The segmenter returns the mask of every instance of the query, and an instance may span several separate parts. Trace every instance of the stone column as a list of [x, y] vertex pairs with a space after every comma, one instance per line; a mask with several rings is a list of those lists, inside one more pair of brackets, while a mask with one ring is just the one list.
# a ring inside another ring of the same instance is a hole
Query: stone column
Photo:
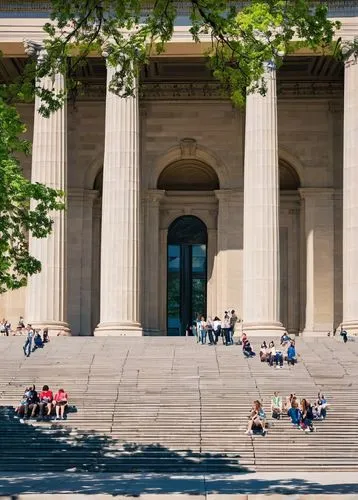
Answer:
[[244, 220], [243, 313], [244, 329], [251, 335], [281, 335], [284, 329], [279, 319], [280, 304], [279, 275], [279, 180], [277, 134], [277, 117], [276, 72], [272, 64], [266, 64], [265, 69], [265, 78], [267, 82], [267, 96], [262, 96], [258, 93], [250, 94], [247, 99], [246, 114], [244, 192]]
[[140, 324], [139, 251], [140, 204], [139, 199], [139, 114], [137, 97], [122, 98], [109, 91], [108, 87], [116, 69], [107, 64], [107, 83], [105, 133], [105, 146], [103, 176], [102, 225], [101, 254], [101, 291], [100, 322], [95, 331], [95, 335], [142, 335], [142, 329]]
[[216, 293], [217, 297], [215, 314], [221, 315], [225, 310], [234, 308], [238, 316], [242, 319], [242, 290], [243, 244], [242, 237], [243, 215], [243, 194], [242, 190], [221, 189], [214, 192], [218, 201], [217, 234], [216, 275]]
[[306, 274], [306, 291], [305, 324], [302, 334], [307, 335], [327, 335], [327, 331], [333, 331], [334, 305], [334, 202], [333, 196], [334, 190], [330, 188], [302, 188], [300, 192], [304, 205], [304, 227], [306, 254], [305, 264]]
[[[50, 333], [62, 330], [68, 331], [67, 316], [67, 253], [66, 210], [51, 214], [54, 222], [52, 232], [47, 238], [39, 239], [29, 236], [29, 248], [32, 255], [40, 260], [42, 267], [41, 273], [30, 277], [27, 290], [25, 320], [32, 324], [34, 328], [41, 328], [48, 327]], [[42, 117], [38, 111], [41, 104], [40, 98], [36, 97], [35, 104], [31, 178], [32, 182], [40, 182], [50, 187], [66, 191], [67, 183], [67, 111], [66, 104], [47, 118]], [[43, 77], [39, 83], [43, 88], [59, 92], [64, 90], [64, 75], [57, 74], [52, 77]], [[26, 47], [28, 55], [32, 55], [42, 49], [36, 44], [27, 41]]]
[[159, 304], [160, 299], [159, 294], [159, 283], [161, 275], [159, 271], [160, 246], [159, 225], [159, 218], [160, 202], [164, 195], [165, 191], [153, 189], [145, 192], [143, 197], [144, 207], [144, 250], [143, 254], [144, 268], [143, 295], [146, 299], [143, 304], [143, 323], [146, 335], [160, 335]]
[[358, 58], [353, 56], [345, 63], [345, 71], [344, 110], [344, 138], [343, 183], [343, 320], [342, 325], [349, 333], [358, 334], [358, 201], [357, 197], [358, 189], [358, 75]]

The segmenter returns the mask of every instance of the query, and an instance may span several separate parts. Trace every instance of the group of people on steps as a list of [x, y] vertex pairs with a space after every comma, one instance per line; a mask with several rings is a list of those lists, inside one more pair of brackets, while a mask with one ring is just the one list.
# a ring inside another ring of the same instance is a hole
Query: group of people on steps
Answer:
[[[271, 399], [271, 418], [279, 420], [286, 415], [291, 421], [293, 427], [308, 433], [314, 432], [315, 429], [313, 423], [316, 420], [324, 420], [327, 415], [327, 399], [320, 391], [313, 404], [306, 398], [299, 399], [293, 392], [283, 400], [276, 390]], [[248, 420], [246, 434], [251, 436], [255, 433], [259, 433], [265, 437], [267, 433], [267, 417], [261, 402], [259, 400], [255, 400], [252, 405], [251, 411]]]
[[225, 311], [222, 321], [217, 315], [213, 319], [209, 317], [205, 320], [205, 316], [201, 315], [192, 323], [187, 326], [186, 333], [187, 337], [191, 335], [196, 337], [198, 343], [212, 345], [216, 345], [221, 337], [224, 345], [229, 346], [234, 344], [233, 337], [235, 331], [236, 323], [240, 321], [234, 309], [230, 311]]

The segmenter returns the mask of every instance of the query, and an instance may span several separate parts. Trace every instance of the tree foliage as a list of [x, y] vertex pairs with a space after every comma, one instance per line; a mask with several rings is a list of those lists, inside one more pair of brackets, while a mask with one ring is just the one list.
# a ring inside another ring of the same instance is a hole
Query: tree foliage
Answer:
[[34, 257], [30, 255], [28, 245], [28, 234], [30, 233], [37, 238], [44, 238], [51, 232], [52, 226], [51, 211], [64, 209], [63, 193], [39, 183], [32, 183], [24, 177], [18, 157], [19, 153], [27, 155], [30, 153], [30, 143], [20, 137], [26, 131], [15, 108], [7, 104], [0, 92], [0, 293], [26, 285], [27, 276], [39, 272], [42, 264]]
[[[264, 63], [270, 61], [280, 66], [284, 56], [302, 45], [314, 50], [331, 50], [335, 32], [340, 23], [327, 19], [327, 5], [318, 2], [313, 8], [308, 0], [252, 0], [243, 8], [225, 0], [192, 0], [186, 3], [191, 26], [190, 30], [193, 40], [198, 43], [205, 40], [211, 43], [206, 55], [214, 76], [221, 81], [224, 90], [238, 106], [244, 104], [246, 94], [255, 90], [264, 94], [266, 89], [263, 73]], [[44, 26], [47, 35], [46, 52], [40, 71], [45, 72], [60, 70], [69, 72], [69, 90], [79, 91], [79, 83], [76, 79], [76, 72], [90, 54], [104, 50], [111, 65], [118, 68], [111, 83], [111, 90], [124, 97], [134, 94], [136, 78], [141, 67], [147, 63], [150, 56], [163, 53], [166, 49], [166, 44], [172, 39], [179, 12], [181, 2], [170, 0], [157, 0], [145, 5], [142, 0], [88, 0], [84, 1], [62, 0], [52, 0], [52, 21]], [[65, 69], [70, 55], [69, 68]]]

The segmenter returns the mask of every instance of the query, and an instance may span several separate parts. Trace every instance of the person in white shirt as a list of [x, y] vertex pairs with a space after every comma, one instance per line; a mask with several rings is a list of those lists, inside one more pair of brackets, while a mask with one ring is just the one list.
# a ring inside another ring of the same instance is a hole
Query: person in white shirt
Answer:
[[223, 338], [224, 343], [226, 346], [230, 345], [230, 319], [229, 315], [227, 311], [225, 311], [224, 319], [222, 324]]
[[279, 419], [281, 418], [282, 412], [282, 397], [277, 393], [279, 392], [275, 391], [273, 396], [271, 399], [271, 408], [272, 418]]
[[269, 344], [269, 349], [268, 347], [269, 355], [269, 362], [270, 366], [273, 366], [274, 360], [275, 362], [276, 354], [276, 349], [273, 341], [272, 340]]
[[213, 322], [213, 327], [215, 339], [215, 344], [217, 344], [221, 331], [221, 320], [216, 316], [215, 315]]
[[202, 344], [206, 344], [207, 328], [207, 323], [204, 316], [201, 316], [199, 324], [200, 338], [200, 340]]

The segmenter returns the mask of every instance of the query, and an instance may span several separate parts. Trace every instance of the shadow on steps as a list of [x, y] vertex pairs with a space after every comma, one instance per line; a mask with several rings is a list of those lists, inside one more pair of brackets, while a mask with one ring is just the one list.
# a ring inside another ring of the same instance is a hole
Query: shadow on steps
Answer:
[[233, 473], [251, 472], [248, 468], [239, 464], [240, 455], [220, 453], [206, 453], [195, 452], [189, 449], [180, 451], [167, 448], [157, 443], [145, 444], [122, 442], [105, 435], [93, 432], [82, 432], [77, 429], [70, 428], [67, 423], [65, 427], [58, 423], [49, 422], [48, 425], [36, 425], [36, 421], [28, 421], [22, 423], [14, 417], [15, 413], [13, 407], [0, 407], [0, 472], [62, 472], [91, 473], [95, 472], [128, 473]]

